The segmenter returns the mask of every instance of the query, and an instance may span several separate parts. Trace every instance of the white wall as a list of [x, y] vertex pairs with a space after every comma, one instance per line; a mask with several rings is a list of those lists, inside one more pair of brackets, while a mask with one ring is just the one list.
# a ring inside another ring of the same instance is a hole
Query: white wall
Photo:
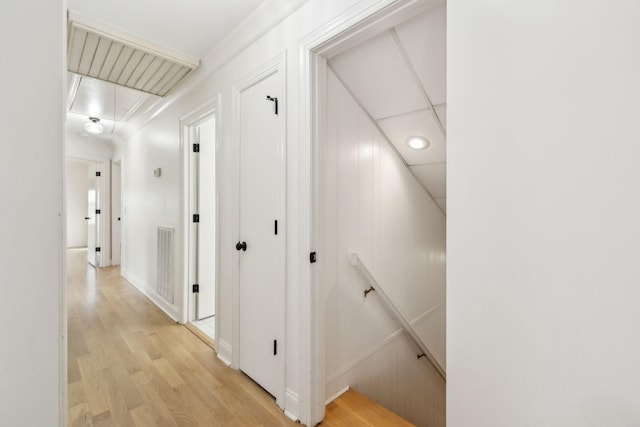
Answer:
[[447, 419], [449, 426], [640, 426], [640, 261], [640, 169], [637, 164], [640, 157], [640, 77], [640, 2], [621, 0], [489, 2], [454, 0], [448, 2], [448, 237], [447, 300], [448, 350]]
[[64, 244], [63, 187], [63, 92], [64, 46], [63, 1], [37, 0], [31, 2], [10, 1], [3, 3], [0, 30], [0, 50], [4, 67], [0, 67], [0, 79], [3, 83], [3, 95], [0, 100], [0, 136], [0, 193], [3, 199], [0, 215], [0, 285], [2, 292], [0, 303], [0, 418], [5, 426], [62, 426], [63, 403], [61, 394], [66, 376], [62, 350], [66, 345], [63, 339], [63, 248]]
[[[179, 316], [179, 307], [182, 307], [183, 293], [178, 278], [182, 277], [181, 252], [182, 227], [180, 214], [181, 210], [181, 193], [182, 185], [181, 150], [179, 134], [179, 119], [174, 120], [157, 120], [125, 142], [121, 172], [123, 186], [122, 225], [123, 232], [121, 269], [123, 276], [158, 304], [168, 314], [177, 320]], [[174, 228], [174, 282], [176, 286], [174, 290], [174, 304], [170, 304], [156, 293], [157, 273], [157, 226]], [[153, 171], [161, 167], [162, 173], [160, 177], [155, 177]]]
[[65, 148], [67, 157], [79, 159], [94, 160], [98, 161], [111, 159], [114, 155], [115, 149], [115, 143], [109, 138], [105, 137], [83, 136], [66, 132]]
[[[155, 282], [155, 226], [162, 225], [176, 228], [176, 242], [182, 241], [181, 212], [182, 169], [179, 119], [193, 110], [209, 102], [219, 94], [221, 98], [221, 110], [216, 116], [216, 124], [220, 126], [220, 139], [217, 155], [219, 162], [219, 207], [220, 235], [219, 304], [220, 312], [216, 313], [219, 335], [219, 351], [232, 352], [233, 333], [232, 326], [233, 314], [231, 310], [235, 272], [234, 247], [238, 237], [235, 225], [238, 216], [234, 181], [238, 168], [235, 152], [236, 137], [233, 127], [232, 87], [253, 73], [263, 64], [285, 51], [287, 55], [287, 94], [280, 99], [282, 108], [287, 113], [287, 223], [283, 225], [287, 240], [287, 289], [286, 398], [285, 407], [289, 413], [300, 416], [302, 409], [298, 408], [298, 395], [301, 391], [299, 340], [299, 282], [301, 274], [301, 262], [308, 259], [308, 254], [301, 246], [299, 213], [302, 190], [299, 178], [303, 167], [295, 161], [299, 156], [300, 118], [297, 113], [298, 94], [298, 40], [355, 4], [357, 0], [310, 0], [275, 28], [244, 49], [237, 56], [229, 55], [228, 49], [220, 55], [234, 56], [227, 64], [217, 67], [214, 73], [199, 81], [204, 70], [211, 69], [205, 64], [191, 78], [198, 82], [182, 96], [171, 103], [147, 125], [124, 142], [121, 149], [123, 154], [124, 210], [123, 274], [135, 285], [153, 297], [152, 287]], [[237, 33], [225, 46], [236, 46], [252, 39], [253, 27], [246, 27], [245, 32]], [[177, 317], [183, 300], [176, 298], [175, 305], [169, 306], [156, 299], [170, 315]], [[176, 248], [175, 272], [181, 278], [183, 269], [180, 248]], [[154, 178], [152, 170], [162, 166], [162, 179]], [[181, 295], [181, 283], [177, 283], [176, 295]], [[375, 4], [375, 0], [366, 0], [365, 4]]]
[[67, 247], [87, 247], [87, 220], [83, 219], [88, 215], [88, 176], [89, 170], [88, 166], [85, 162], [71, 161], [66, 161], [66, 225]]
[[434, 201], [411, 174], [375, 125], [338, 80], [332, 72], [328, 70], [327, 87], [327, 130], [320, 147], [322, 162], [320, 167], [322, 194], [320, 198], [320, 232], [323, 241], [319, 261], [324, 311], [326, 396], [331, 397], [348, 385], [420, 426], [444, 426], [444, 384], [427, 360], [418, 360], [419, 349], [408, 336], [396, 337], [401, 327], [375, 292], [364, 298], [363, 291], [370, 286], [356, 268], [351, 265], [348, 258], [351, 253], [356, 252], [409, 322], [419, 319], [422, 338], [436, 358], [444, 366], [445, 346], [445, 217]]

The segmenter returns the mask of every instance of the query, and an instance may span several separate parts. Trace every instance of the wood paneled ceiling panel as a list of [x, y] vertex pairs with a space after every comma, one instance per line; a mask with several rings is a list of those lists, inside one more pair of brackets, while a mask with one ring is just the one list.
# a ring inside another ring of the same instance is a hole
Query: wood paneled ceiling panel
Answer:
[[199, 60], [188, 55], [175, 51], [139, 37], [104, 25], [77, 15], [70, 15], [69, 26], [68, 61], [68, 70], [79, 75], [95, 78], [160, 96], [165, 96], [185, 79], [199, 64]]

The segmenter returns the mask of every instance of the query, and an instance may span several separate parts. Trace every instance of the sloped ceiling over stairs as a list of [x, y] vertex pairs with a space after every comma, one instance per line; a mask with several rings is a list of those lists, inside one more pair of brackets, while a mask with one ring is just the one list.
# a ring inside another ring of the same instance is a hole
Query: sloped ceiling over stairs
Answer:
[[[442, 210], [446, 213], [446, 7], [443, 3], [413, 18], [375, 36], [329, 59], [328, 64], [356, 100], [368, 113], [417, 179], [431, 195]], [[407, 139], [412, 136], [423, 136], [430, 142], [426, 149], [414, 150], [407, 145]]]

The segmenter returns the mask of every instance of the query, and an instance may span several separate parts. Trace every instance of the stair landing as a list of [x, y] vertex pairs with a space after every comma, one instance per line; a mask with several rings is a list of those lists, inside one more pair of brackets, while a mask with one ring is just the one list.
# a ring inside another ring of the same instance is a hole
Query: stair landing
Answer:
[[372, 401], [354, 390], [350, 389], [332, 402], [326, 406], [325, 418], [319, 426], [324, 427], [363, 426], [381, 427], [396, 426], [406, 427], [415, 426], [394, 413]]

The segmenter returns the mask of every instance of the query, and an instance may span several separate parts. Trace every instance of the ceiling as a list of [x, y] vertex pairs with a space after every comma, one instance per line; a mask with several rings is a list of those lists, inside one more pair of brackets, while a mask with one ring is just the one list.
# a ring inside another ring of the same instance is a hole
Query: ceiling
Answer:
[[88, 122], [88, 117], [98, 117], [104, 128], [103, 137], [110, 137], [117, 133], [119, 126], [138, 114], [152, 107], [160, 97], [122, 86], [99, 80], [81, 76], [69, 72], [67, 85], [69, 93], [67, 103], [67, 131], [73, 134], [86, 135], [84, 124]]
[[[446, 211], [446, 10], [444, 3], [377, 35], [329, 59], [329, 66], [375, 122], [421, 184], [431, 195], [445, 213]], [[265, 0], [182, 0], [178, 9], [173, 3], [150, 0], [112, 0], [108, 2], [93, 0], [67, 0], [70, 11], [149, 40], [186, 55], [202, 57], [221, 41], [235, 27]], [[68, 111], [67, 132], [87, 136], [84, 126], [90, 116], [100, 117], [104, 130], [103, 138], [109, 138], [117, 134], [125, 123], [150, 110], [161, 98], [155, 95], [69, 72], [68, 81]], [[426, 137], [430, 143], [428, 148], [418, 151], [409, 148], [405, 142], [408, 136], [419, 135]]]
[[[421, 184], [431, 195], [442, 210], [446, 213], [446, 27], [445, 4], [443, 3], [395, 27], [381, 33], [329, 59], [328, 64], [359, 104], [366, 110]], [[430, 144], [425, 150], [414, 150], [406, 144], [407, 137], [416, 135], [426, 137]]]
[[208, 52], [265, 0], [180, 0], [180, 2], [149, 0], [67, 0], [68, 9], [95, 19], [181, 52], [200, 58]]
[[[95, 0], [67, 0], [68, 8], [71, 13], [105, 25], [119, 32], [130, 33], [132, 39], [146, 39], [183, 55], [201, 58], [223, 40], [226, 35], [266, 0], [244, 0], [240, 1], [218, 0], [181, 0], [179, 6], [172, 2], [159, 2], [155, 0], [111, 0], [107, 2]], [[160, 100], [159, 96], [69, 72], [68, 77], [68, 97], [67, 132], [84, 136], [88, 135], [84, 129], [89, 116], [99, 117], [104, 129], [103, 138], [114, 137], [127, 121], [131, 121], [151, 108]], [[150, 79], [149, 88], [139, 84], [140, 88], [149, 90], [153, 85]], [[131, 81], [139, 82], [137, 76], [133, 75]]]

